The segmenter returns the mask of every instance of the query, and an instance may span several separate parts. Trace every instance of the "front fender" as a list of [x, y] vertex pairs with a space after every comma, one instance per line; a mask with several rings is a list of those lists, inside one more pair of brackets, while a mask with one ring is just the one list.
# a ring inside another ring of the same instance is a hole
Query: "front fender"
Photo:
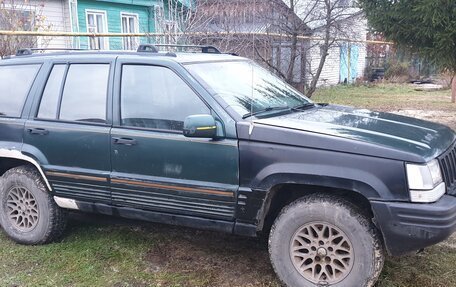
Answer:
[[241, 141], [240, 146], [240, 162], [241, 186], [256, 190], [268, 191], [278, 184], [293, 183], [345, 189], [358, 192], [370, 200], [391, 201], [408, 201], [409, 197], [406, 180], [404, 163], [400, 161], [376, 157], [326, 150], [248, 141]]
[[260, 172], [252, 183], [257, 189], [266, 190], [272, 190], [275, 186], [285, 184], [292, 184], [309, 185], [323, 187], [349, 190], [357, 192], [368, 198], [379, 198], [384, 194], [388, 194], [389, 190], [385, 183], [374, 175], [362, 170], [351, 168], [340, 169], [334, 166], [322, 165], [314, 165], [290, 163], [277, 163], [266, 167]]
[[376, 186], [374, 187], [365, 182], [355, 178], [346, 178], [335, 175], [321, 174], [307, 174], [295, 173], [288, 171], [290, 172], [277, 173], [271, 174], [266, 177], [259, 183], [258, 188], [266, 191], [273, 190], [275, 186], [286, 184], [294, 184], [310, 186], [316, 186], [329, 188], [349, 190], [360, 193], [362, 195], [367, 198], [379, 198], [380, 196], [377, 186], [383, 189], [387, 189], [385, 185], [377, 179], [372, 179]]

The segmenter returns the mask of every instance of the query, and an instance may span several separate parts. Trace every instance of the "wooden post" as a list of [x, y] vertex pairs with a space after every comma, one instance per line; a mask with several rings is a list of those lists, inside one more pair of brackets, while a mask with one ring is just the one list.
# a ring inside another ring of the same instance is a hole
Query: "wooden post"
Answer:
[[452, 95], [451, 99], [452, 103], [456, 103], [456, 74], [454, 77], [453, 75], [452, 84]]
[[347, 75], [347, 84], [350, 84], [351, 82], [351, 74], [350, 76], [351, 70], [351, 44], [349, 43], [347, 43]]

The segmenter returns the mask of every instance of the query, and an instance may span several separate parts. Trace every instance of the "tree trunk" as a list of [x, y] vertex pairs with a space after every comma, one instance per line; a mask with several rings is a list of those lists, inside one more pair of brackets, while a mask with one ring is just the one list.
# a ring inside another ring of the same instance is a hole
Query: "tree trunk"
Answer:
[[325, 28], [324, 43], [322, 47], [320, 47], [321, 51], [321, 56], [317, 70], [312, 80], [308, 90], [306, 94], [307, 97], [311, 98], [315, 91], [321, 74], [325, 64], [328, 53], [330, 48], [331, 26], [332, 17], [331, 4], [330, 0], [325, 0], [326, 10], [326, 21]]
[[297, 33], [293, 33], [292, 37], [292, 41], [290, 55], [290, 61], [289, 66], [287, 72], [287, 82], [291, 84], [293, 82], [294, 76], [294, 70], [297, 56], [297, 48], [298, 38], [297, 40], [298, 35]]
[[453, 75], [452, 84], [452, 95], [451, 99], [452, 103], [456, 103], [456, 74], [454, 77]]
[[[292, 34], [292, 40], [290, 54], [290, 59], [289, 66], [287, 72], [287, 81], [290, 85], [293, 81], [294, 75], [294, 71], [295, 63], [297, 55], [296, 56], [297, 50], [298, 34], [295, 29], [292, 30], [294, 30]], [[295, 2], [296, 1], [292, 0], [290, 2], [290, 10], [294, 12], [295, 10]]]
[[311, 98], [314, 93], [316, 90], [317, 84], [325, 64], [329, 49], [327, 44], [325, 44], [329, 41], [325, 41], [325, 43], [323, 47], [322, 48], [322, 55], [319, 62], [319, 65], [317, 69], [316, 73], [312, 79], [311, 83], [308, 90], [306, 94], [307, 97]]

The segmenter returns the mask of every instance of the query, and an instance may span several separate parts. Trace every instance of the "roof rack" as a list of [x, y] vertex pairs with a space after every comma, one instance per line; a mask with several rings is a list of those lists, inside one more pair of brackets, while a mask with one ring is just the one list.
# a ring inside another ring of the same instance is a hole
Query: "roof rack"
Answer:
[[145, 52], [158, 53], [159, 51], [160, 50], [156, 47], [171, 47], [176, 48], [197, 49], [201, 49], [201, 53], [220, 54], [222, 53], [215, 47], [213, 46], [192, 45], [184, 45], [164, 44], [141, 44], [138, 48], [137, 52]]
[[18, 49], [16, 53], [16, 56], [23, 56], [32, 55], [34, 52], [39, 51], [81, 51], [85, 50], [87, 49], [68, 48], [25, 48], [21, 49]]
[[[142, 44], [138, 46], [137, 52], [159, 53], [159, 47], [168, 47], [184, 49], [200, 49], [201, 53], [214, 54], [223, 54], [216, 47], [208, 45], [204, 46], [205, 45], [184, 45], [162, 44]], [[23, 48], [17, 50], [15, 56], [19, 57], [22, 56], [27, 56], [32, 55], [37, 52], [54, 51], [91, 51], [87, 49], [71, 48]], [[176, 53], [168, 51], [165, 55], [176, 57]], [[6, 56], [5, 58], [10, 58], [13, 56]], [[235, 55], [234, 53], [230, 55]]]
[[137, 52], [143, 52], [158, 53], [159, 51], [156, 47], [155, 45], [149, 44], [142, 44], [138, 46]]

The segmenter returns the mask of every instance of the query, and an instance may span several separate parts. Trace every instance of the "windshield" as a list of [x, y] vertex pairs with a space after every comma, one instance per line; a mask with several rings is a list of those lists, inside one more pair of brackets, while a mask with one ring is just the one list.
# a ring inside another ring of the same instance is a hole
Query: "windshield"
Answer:
[[264, 111], [275, 111], [310, 104], [311, 101], [279, 78], [265, 69], [250, 61], [235, 61], [231, 62], [218, 62], [189, 64], [186, 66], [190, 73], [198, 79], [209, 90], [220, 97], [241, 116], [245, 117], [258, 114]]

